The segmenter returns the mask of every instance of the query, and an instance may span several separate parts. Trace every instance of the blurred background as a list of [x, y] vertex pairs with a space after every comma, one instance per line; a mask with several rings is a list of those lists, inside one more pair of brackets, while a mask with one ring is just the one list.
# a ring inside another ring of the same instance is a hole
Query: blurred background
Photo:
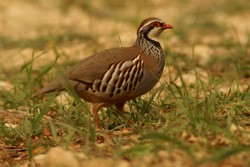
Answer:
[[[249, 53], [250, 21], [250, 4], [248, 0], [242, 0], [238, 1], [232, 0], [211, 0], [207, 1], [193, 0], [178, 0], [174, 1], [166, 0], [135, 0], [120, 1], [112, 0], [53, 0], [19, 0], [3, 1], [0, 1], [0, 71], [16, 71], [23, 63], [31, 58], [34, 51], [38, 54], [43, 51], [47, 52], [36, 61], [35, 68], [45, 64], [55, 59], [55, 55], [52, 51], [55, 47], [60, 50], [63, 56], [58, 61], [59, 63], [68, 60], [77, 61], [94, 52], [113, 47], [128, 46], [132, 45], [135, 40], [137, 27], [142, 20], [150, 16], [155, 16], [160, 18], [174, 27], [174, 30], [167, 31], [161, 35], [161, 43], [165, 51], [172, 53], [167, 58], [168, 63], [172, 65], [177, 64], [185, 70], [189, 66], [188, 61], [193, 62], [193, 57], [198, 66], [209, 68], [219, 75], [238, 62], [241, 61], [243, 67], [247, 69], [250, 59]], [[243, 70], [242, 75], [245, 78], [249, 78], [249, 74], [248, 70]], [[221, 64], [230, 63], [226, 66]], [[0, 79], [5, 77], [1, 74]]]

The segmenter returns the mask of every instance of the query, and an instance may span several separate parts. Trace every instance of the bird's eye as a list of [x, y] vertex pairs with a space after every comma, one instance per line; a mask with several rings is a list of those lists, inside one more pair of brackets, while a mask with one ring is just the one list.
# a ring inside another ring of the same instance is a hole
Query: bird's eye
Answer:
[[160, 26], [159, 22], [153, 22], [151, 25], [154, 27], [159, 27]]

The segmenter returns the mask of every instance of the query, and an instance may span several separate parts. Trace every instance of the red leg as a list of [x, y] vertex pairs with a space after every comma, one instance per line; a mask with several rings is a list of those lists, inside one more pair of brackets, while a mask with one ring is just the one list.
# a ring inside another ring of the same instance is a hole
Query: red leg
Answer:
[[100, 103], [94, 103], [92, 106], [92, 111], [95, 121], [95, 125], [97, 130], [99, 127], [99, 120], [98, 111], [106, 104]]

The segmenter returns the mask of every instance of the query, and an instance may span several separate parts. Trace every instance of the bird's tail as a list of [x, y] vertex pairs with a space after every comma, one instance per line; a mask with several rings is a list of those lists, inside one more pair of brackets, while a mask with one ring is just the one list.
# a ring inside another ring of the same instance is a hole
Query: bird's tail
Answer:
[[52, 92], [58, 92], [63, 90], [62, 84], [61, 82], [62, 78], [58, 78], [56, 79], [43, 88], [41, 89], [30, 97], [31, 98], [29, 99], [34, 98], [38, 96]]

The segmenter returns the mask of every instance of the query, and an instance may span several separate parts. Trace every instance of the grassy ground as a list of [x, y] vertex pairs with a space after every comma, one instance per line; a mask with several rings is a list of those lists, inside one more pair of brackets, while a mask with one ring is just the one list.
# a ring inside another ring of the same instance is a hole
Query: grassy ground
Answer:
[[[235, 1], [231, 0], [211, 1], [186, 0], [170, 1], [159, 0], [152, 2], [143, 0], [120, 2], [112, 0], [104, 1], [57, 0], [53, 2], [46, 0], [14, 0], [10, 2], [0, 2], [0, 75], [0, 166], [26, 166], [30, 163], [34, 166], [101, 166], [142, 166], [250, 166], [250, 32], [250, 14], [250, 6], [247, 0]], [[164, 32], [161, 38], [161, 43], [166, 55], [166, 67], [160, 82], [152, 91], [144, 96], [128, 102], [126, 108], [128, 117], [134, 124], [128, 124], [117, 116], [112, 108], [104, 109], [99, 113], [101, 118], [101, 130], [95, 131], [89, 104], [70, 96], [66, 93], [48, 95], [38, 99], [29, 99], [30, 95], [47, 83], [59, 72], [94, 52], [113, 47], [128, 46], [132, 44], [135, 39], [136, 29], [141, 20], [149, 16], [157, 16], [173, 26], [174, 30]]]

